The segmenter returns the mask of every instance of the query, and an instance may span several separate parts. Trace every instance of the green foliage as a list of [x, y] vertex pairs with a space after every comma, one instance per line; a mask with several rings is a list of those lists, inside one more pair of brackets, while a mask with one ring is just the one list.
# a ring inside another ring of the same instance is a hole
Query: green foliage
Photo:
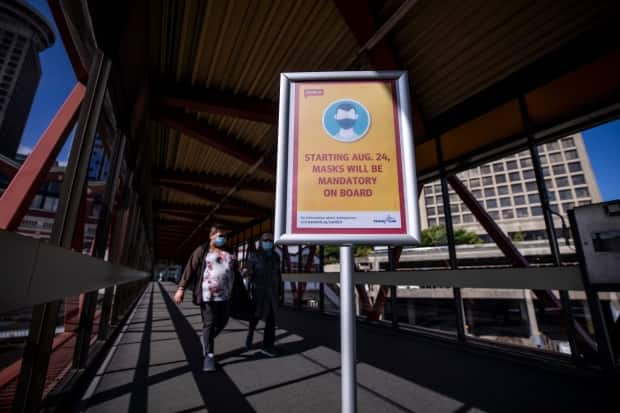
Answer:
[[[421, 243], [422, 246], [438, 246], [447, 244], [447, 235], [445, 225], [438, 225], [423, 230], [421, 234], [422, 238]], [[482, 242], [481, 238], [474, 232], [463, 229], [458, 229], [454, 231], [455, 244], [481, 244]]]
[[511, 237], [514, 242], [521, 242], [525, 240], [525, 236], [523, 232], [519, 230], [511, 235], [513, 236]]
[[[340, 247], [332, 245], [324, 245], [324, 257], [325, 263], [334, 263], [339, 262]], [[355, 245], [353, 248], [353, 253], [354, 257], [367, 257], [373, 250], [371, 246], [359, 245]]]

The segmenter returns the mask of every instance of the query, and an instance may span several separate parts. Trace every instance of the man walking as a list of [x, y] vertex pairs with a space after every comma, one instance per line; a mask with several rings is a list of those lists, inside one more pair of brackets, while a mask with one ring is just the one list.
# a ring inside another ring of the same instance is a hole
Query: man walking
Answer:
[[271, 233], [264, 233], [261, 237], [259, 249], [248, 258], [248, 273], [250, 277], [255, 309], [253, 316], [250, 320], [248, 334], [246, 340], [246, 347], [248, 350], [252, 347], [253, 339], [253, 335], [259, 320], [263, 320], [265, 324], [262, 353], [270, 357], [274, 357], [275, 331], [276, 316], [281, 288], [280, 256], [274, 251], [273, 236]]

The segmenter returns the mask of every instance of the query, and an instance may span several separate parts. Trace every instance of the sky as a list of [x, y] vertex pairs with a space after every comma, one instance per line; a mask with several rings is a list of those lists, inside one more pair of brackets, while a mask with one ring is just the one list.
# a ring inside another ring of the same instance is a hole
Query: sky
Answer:
[[[42, 70], [42, 76], [22, 138], [20, 153], [28, 153], [33, 147], [75, 84], [76, 78], [56, 27], [46, 0], [26, 0], [50, 21], [56, 35], [56, 40], [53, 46], [40, 54]], [[586, 147], [603, 200], [620, 199], [620, 185], [617, 180], [620, 175], [620, 119], [583, 132]], [[68, 157], [72, 134], [58, 156], [59, 163], [64, 164]]]

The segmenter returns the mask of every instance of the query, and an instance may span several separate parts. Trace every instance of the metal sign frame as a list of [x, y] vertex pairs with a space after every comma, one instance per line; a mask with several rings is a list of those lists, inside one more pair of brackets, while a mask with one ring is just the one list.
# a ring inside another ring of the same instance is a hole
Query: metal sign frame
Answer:
[[[292, 245], [302, 243], [327, 244], [371, 244], [375, 245], [418, 244], [420, 240], [419, 220], [413, 137], [408, 88], [408, 77], [405, 71], [360, 71], [356, 72], [327, 72], [281, 73], [280, 86], [277, 177], [275, 204], [274, 241], [280, 244]], [[330, 81], [345, 82], [393, 81], [393, 87], [395, 122], [395, 131], [397, 139], [397, 153], [400, 157], [398, 174], [400, 179], [401, 219], [401, 227], [396, 231], [373, 228], [316, 230], [309, 229], [295, 230], [293, 223], [293, 187], [296, 179], [293, 168], [295, 160], [294, 151], [295, 127], [298, 121], [295, 111], [298, 85], [309, 82], [332, 82]]]

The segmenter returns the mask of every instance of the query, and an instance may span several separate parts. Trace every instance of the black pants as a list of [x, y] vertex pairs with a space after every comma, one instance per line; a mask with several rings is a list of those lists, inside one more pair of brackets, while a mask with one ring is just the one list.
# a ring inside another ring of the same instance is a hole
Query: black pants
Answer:
[[[269, 311], [269, 313], [265, 321], [266, 323], [264, 331], [263, 340], [263, 348], [268, 349], [273, 349], [275, 342], [275, 317], [273, 311]], [[254, 316], [249, 323], [249, 335], [252, 336], [260, 319]]]
[[214, 353], [214, 339], [225, 327], [228, 321], [230, 308], [229, 301], [212, 301], [201, 303], [201, 314], [203, 322], [203, 345], [205, 354]]

